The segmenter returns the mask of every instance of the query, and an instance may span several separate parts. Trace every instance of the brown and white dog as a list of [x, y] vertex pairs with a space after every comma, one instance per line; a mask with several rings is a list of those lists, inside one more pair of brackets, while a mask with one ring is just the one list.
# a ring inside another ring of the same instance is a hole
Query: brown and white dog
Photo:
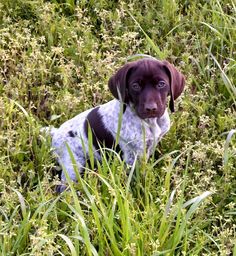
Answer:
[[[88, 110], [67, 121], [58, 128], [51, 128], [50, 132], [52, 139], [52, 146], [60, 164], [66, 169], [71, 179], [76, 182], [76, 177], [70, 153], [69, 154], [68, 146], [72, 152], [78, 168], [82, 173], [89, 153], [88, 130], [91, 128], [93, 140], [93, 150], [95, 159], [100, 160], [100, 156], [99, 151], [100, 147], [113, 148], [117, 137], [119, 119], [122, 103], [123, 105], [123, 112], [118, 143], [115, 149], [120, 152], [121, 156], [128, 165], [132, 165], [136, 157], [140, 158], [145, 154], [147, 158], [153, 153], [157, 144], [170, 127], [170, 120], [167, 108], [167, 102], [168, 94], [170, 97], [169, 108], [174, 113], [174, 100], [179, 97], [183, 90], [185, 81], [183, 75], [172, 65], [166, 61], [159, 61], [153, 58], [146, 58], [140, 60], [127, 63], [116, 72], [109, 80], [109, 89], [115, 98], [107, 103]], [[61, 178], [63, 183], [67, 182], [63, 172]], [[61, 191], [65, 189], [64, 184], [58, 189]]]

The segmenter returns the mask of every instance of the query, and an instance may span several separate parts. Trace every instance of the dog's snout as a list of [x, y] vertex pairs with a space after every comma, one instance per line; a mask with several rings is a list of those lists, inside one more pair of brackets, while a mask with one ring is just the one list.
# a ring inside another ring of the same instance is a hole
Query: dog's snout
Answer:
[[148, 112], [153, 112], [157, 111], [157, 104], [154, 102], [149, 102], [151, 103], [146, 103], [145, 106], [145, 110]]

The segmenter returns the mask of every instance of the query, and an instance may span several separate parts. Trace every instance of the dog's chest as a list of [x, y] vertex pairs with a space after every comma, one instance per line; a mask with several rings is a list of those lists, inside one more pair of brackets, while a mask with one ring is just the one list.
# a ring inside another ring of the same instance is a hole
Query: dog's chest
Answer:
[[158, 126], [156, 118], [153, 118], [145, 120], [140, 119], [130, 107], [127, 107], [122, 117], [122, 120], [119, 120], [120, 108], [120, 104], [115, 104], [114, 101], [108, 104], [101, 109], [101, 113], [103, 116], [103, 121], [107, 129], [112, 133], [115, 138], [119, 129], [119, 122], [121, 122], [119, 137], [119, 143], [123, 151], [131, 151], [139, 155], [143, 155], [145, 151], [148, 156], [153, 152], [156, 145], [159, 139], [161, 132], [161, 128]]
[[146, 153], [147, 159], [153, 153], [159, 140], [161, 132], [161, 130], [156, 121], [156, 119], [154, 119], [146, 121], [139, 119], [134, 121], [132, 118], [127, 118], [129, 119], [124, 119], [126, 120], [122, 122], [122, 126], [120, 134], [120, 144], [124, 151], [132, 151], [134, 155], [142, 156]]
[[152, 154], [155, 149], [156, 146], [159, 140], [161, 132], [161, 128], [158, 125], [156, 119], [150, 119], [146, 122], [145, 127], [145, 139], [146, 151], [148, 155]]

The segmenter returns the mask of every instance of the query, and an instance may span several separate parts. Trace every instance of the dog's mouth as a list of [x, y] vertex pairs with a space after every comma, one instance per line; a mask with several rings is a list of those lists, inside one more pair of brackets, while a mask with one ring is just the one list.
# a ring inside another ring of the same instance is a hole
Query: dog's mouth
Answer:
[[161, 113], [157, 112], [140, 112], [138, 113], [137, 113], [140, 118], [143, 119], [158, 118], [159, 118], [163, 115]]
[[145, 109], [137, 106], [135, 108], [133, 105], [133, 109], [139, 117], [139, 118], [144, 119], [156, 118], [160, 118], [164, 113], [166, 108], [159, 107], [157, 110], [149, 111], [145, 111]]

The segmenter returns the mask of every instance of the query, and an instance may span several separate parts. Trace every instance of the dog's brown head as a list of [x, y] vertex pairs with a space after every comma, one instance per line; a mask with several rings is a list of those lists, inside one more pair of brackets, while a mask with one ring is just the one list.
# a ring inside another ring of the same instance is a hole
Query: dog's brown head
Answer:
[[133, 104], [137, 114], [140, 118], [144, 119], [148, 118], [161, 117], [164, 113], [167, 101], [167, 96], [170, 95], [170, 101], [169, 105], [172, 112], [174, 112], [174, 100], [179, 97], [183, 90], [185, 82], [184, 77], [173, 65], [166, 61], [160, 61], [153, 59], [149, 59], [145, 58], [140, 60], [128, 63], [118, 70], [110, 79], [108, 84], [110, 90], [115, 98], [120, 99], [125, 103]]

